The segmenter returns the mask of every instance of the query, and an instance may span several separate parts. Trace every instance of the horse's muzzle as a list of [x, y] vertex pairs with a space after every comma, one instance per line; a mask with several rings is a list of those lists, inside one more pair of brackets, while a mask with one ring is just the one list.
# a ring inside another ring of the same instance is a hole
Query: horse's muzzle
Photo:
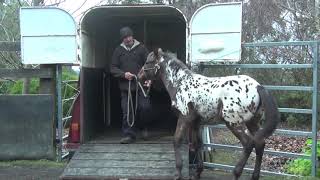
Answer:
[[139, 72], [137, 76], [138, 80], [138, 81], [142, 82], [146, 80], [146, 78], [143, 68], [139, 71]]

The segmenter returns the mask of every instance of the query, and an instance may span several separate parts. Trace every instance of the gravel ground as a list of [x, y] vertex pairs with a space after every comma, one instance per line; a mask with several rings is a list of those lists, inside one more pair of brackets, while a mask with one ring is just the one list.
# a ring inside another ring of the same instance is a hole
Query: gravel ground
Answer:
[[[266, 147], [265, 149], [276, 151], [288, 152], [297, 153], [302, 153], [303, 148], [307, 139], [306, 137], [283, 136], [276, 135], [269, 137], [266, 141]], [[265, 170], [279, 172], [284, 172], [284, 168], [283, 166], [289, 161], [293, 159], [291, 158], [284, 157], [265, 154], [264, 155], [263, 159], [262, 168]], [[215, 143], [227, 144], [241, 146], [239, 140], [229, 131], [228, 131], [220, 129], [213, 132], [212, 137], [213, 138]], [[249, 164], [253, 163], [254, 161], [255, 155], [256, 154], [252, 153], [250, 158], [249, 159]]]
[[[270, 150], [271, 150], [296, 153], [301, 153], [307, 139], [308, 138], [302, 137], [296, 137], [276, 136], [271, 136], [266, 142], [266, 148]], [[293, 159], [291, 158], [275, 156], [271, 156], [266, 154], [265, 156], [264, 154], [264, 158], [262, 166], [267, 168], [266, 169], [266, 170], [279, 172], [283, 172], [284, 171], [283, 166], [289, 161]]]

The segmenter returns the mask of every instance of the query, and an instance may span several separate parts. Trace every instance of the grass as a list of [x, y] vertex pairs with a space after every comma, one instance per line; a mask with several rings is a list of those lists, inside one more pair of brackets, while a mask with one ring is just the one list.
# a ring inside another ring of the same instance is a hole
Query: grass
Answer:
[[260, 179], [263, 180], [319, 180], [319, 178], [311, 177], [293, 177], [277, 176], [264, 176]]
[[47, 160], [42, 159], [40, 160], [22, 160], [4, 161], [0, 161], [0, 167], [7, 167], [20, 166], [37, 167], [64, 167], [66, 164], [66, 162], [59, 162]]
[[213, 131], [212, 130], [211, 139], [215, 142], [213, 143], [226, 144], [234, 145], [236, 144], [240, 144], [239, 140], [231, 133], [232, 132], [225, 129], [218, 129]]
[[[206, 152], [207, 162], [210, 158], [211, 160], [211, 162], [223, 164], [234, 165], [238, 160], [240, 154], [237, 151], [231, 152], [220, 150], [216, 150], [215, 152], [211, 152], [211, 158], [210, 155], [207, 153]], [[273, 175], [275, 176], [269, 175], [267, 176], [265, 175], [260, 177], [261, 180], [320, 180], [320, 178], [310, 177], [295, 177], [279, 176]], [[217, 174], [224, 175], [222, 174], [229, 175], [231, 178], [231, 172], [215, 171], [214, 170], [213, 174]], [[244, 172], [241, 179], [242, 180], [250, 178], [251, 174], [246, 172]], [[253, 161], [252, 156], [248, 161], [252, 163]], [[252, 165], [249, 167], [253, 168]], [[210, 171], [211, 170], [207, 171], [210, 172]]]
[[[219, 163], [222, 164], [226, 164], [233, 165], [237, 163], [241, 154], [241, 151], [227, 151], [219, 149], [215, 149], [217, 150], [207, 153], [206, 154], [206, 158], [205, 160], [209, 162]], [[254, 158], [252, 155], [255, 153], [252, 153], [248, 160], [247, 164], [252, 164], [253, 161], [254, 163]]]
[[[221, 170], [206, 169], [203, 174], [202, 177], [205, 177], [204, 180], [215, 179], [224, 179], [222, 180], [228, 179], [232, 179], [233, 175], [232, 176], [232, 172], [228, 172]], [[261, 175], [260, 180], [320, 180], [319, 178], [311, 177], [290, 177], [286, 176], [268, 175]], [[245, 172], [243, 172], [240, 178], [240, 180], [247, 180], [251, 178], [251, 173]]]
[[236, 155], [233, 153], [228, 152], [224, 152], [220, 150], [216, 150], [215, 152], [209, 152], [207, 156], [209, 158], [205, 159], [210, 162], [225, 164], [232, 164], [236, 163], [237, 157], [236, 159]]

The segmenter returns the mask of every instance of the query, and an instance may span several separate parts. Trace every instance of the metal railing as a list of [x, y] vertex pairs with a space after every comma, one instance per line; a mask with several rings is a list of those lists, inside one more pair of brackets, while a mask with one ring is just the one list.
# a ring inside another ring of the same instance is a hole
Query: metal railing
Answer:
[[[312, 168], [311, 172], [312, 176], [316, 176], [317, 168], [317, 122], [318, 116], [317, 112], [318, 92], [318, 59], [319, 55], [318, 51], [319, 43], [316, 41], [299, 41], [297, 42], [274, 42], [252, 43], [247, 43], [242, 46], [246, 48], [267, 47], [292, 46], [309, 46], [312, 50], [312, 64], [211, 64], [200, 64], [200, 66], [211, 68], [227, 67], [234, 68], [261, 69], [283, 69], [287, 68], [296, 69], [312, 69], [312, 86], [286, 86], [264, 85], [267, 89], [271, 90], [294, 91], [304, 91], [312, 93], [312, 109], [283, 108], [279, 108], [280, 112], [293, 113], [312, 114], [312, 131], [297, 131], [282, 129], [277, 129], [274, 133], [279, 135], [298, 136], [303, 136], [312, 138], [312, 152], [310, 156], [304, 154], [269, 150], [265, 150], [265, 154], [268, 154], [278, 156], [283, 156], [291, 158], [300, 158], [311, 159], [312, 163]], [[206, 148], [222, 149], [231, 151], [240, 150], [243, 148], [239, 146], [210, 143], [210, 140], [209, 143], [205, 143], [204, 146]], [[235, 167], [230, 165], [215, 163], [205, 162], [203, 166], [210, 168], [214, 168], [227, 170], [231, 170]], [[214, 125], [212, 126], [205, 126], [205, 131], [203, 131], [203, 135], [204, 139], [208, 139], [208, 128], [226, 128], [226, 125]], [[261, 171], [262, 174], [267, 174], [282, 175], [293, 176], [290, 174], [267, 171]], [[254, 170], [250, 168], [245, 168], [244, 171], [252, 172]]]
[[[73, 105], [76, 99], [80, 92], [76, 87], [72, 86], [72, 84], [74, 84], [78, 83], [78, 80], [66, 80], [62, 81], [62, 88], [60, 89], [64, 89], [61, 102], [62, 106], [62, 117], [61, 121], [62, 126], [58, 126], [58, 137], [60, 137], [58, 145], [58, 160], [64, 159], [68, 157], [69, 156], [69, 152], [65, 150], [63, 150], [63, 146], [64, 142], [68, 140], [68, 134], [64, 134], [64, 132], [63, 130], [68, 128], [67, 126], [71, 123], [68, 121], [70, 121], [72, 117], [72, 111]], [[72, 95], [67, 97], [67, 94], [68, 90], [72, 90]], [[69, 104], [67, 109], [63, 108], [67, 105], [68, 102]], [[61, 132], [61, 136], [60, 134]]]

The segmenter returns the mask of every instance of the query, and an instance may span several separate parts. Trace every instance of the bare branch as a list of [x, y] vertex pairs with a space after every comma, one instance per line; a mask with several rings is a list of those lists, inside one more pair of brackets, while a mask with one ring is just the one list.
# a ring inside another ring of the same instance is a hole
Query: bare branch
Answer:
[[62, 3], [66, 1], [67, 0], [58, 0], [60, 1], [51, 2], [50, 0], [50, 4], [47, 4], [46, 2], [46, 6], [58, 6]]
[[[299, 9], [296, 8], [296, 4], [292, 5], [291, 6], [290, 2], [287, 1], [287, 5], [285, 5], [278, 1], [274, 1], [277, 6], [281, 8], [291, 12], [291, 13], [295, 13], [293, 12], [297, 13], [297, 12], [308, 17], [311, 17], [311, 14], [309, 14], [305, 11], [303, 11]], [[293, 6], [295, 7], [292, 7]]]
[[80, 5], [82, 6], [80, 6], [75, 10], [70, 14], [73, 14], [83, 7], [83, 5], [88, 1], [86, 0]]
[[1, 19], [1, 24], [4, 20], [5, 15], [6, 16], [7, 11], [5, 10]]
[[11, 61], [13, 60], [8, 58], [2, 53], [4, 52], [0, 52], [0, 60], [2, 60], [3, 64], [11, 68], [19, 68], [19, 66], [16, 62], [15, 64], [15, 61]]
[[1, 26], [3, 30], [4, 30], [5, 34], [7, 37], [6, 41], [7, 40], [10, 41], [10, 37], [7, 30], [6, 29], [2, 24], [0, 24], [0, 28]]

